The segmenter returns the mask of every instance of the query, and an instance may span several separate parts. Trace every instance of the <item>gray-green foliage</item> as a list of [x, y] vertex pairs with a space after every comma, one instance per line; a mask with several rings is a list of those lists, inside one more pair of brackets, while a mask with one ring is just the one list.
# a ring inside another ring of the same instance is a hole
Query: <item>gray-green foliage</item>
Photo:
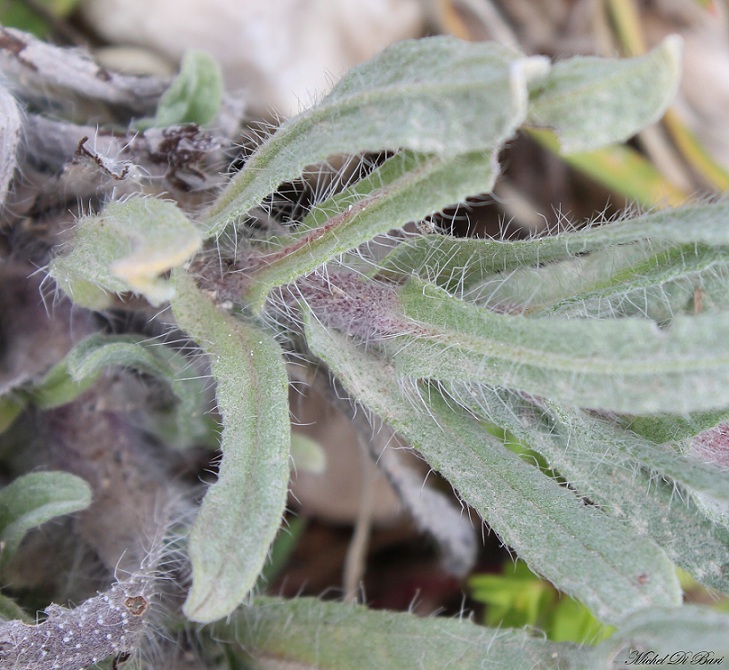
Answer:
[[[687, 606], [682, 608], [656, 608], [627, 617], [623, 628], [612, 637], [596, 646], [579, 648], [576, 644], [550, 642], [521, 631], [480, 627], [464, 620], [420, 619], [407, 613], [373, 612], [357, 606], [304, 599], [285, 601], [272, 598], [262, 598], [237, 613], [230, 622], [215, 627], [220, 639], [237, 642], [257, 653], [250, 666], [262, 670], [287, 667], [287, 662], [302, 668], [364, 670], [374, 668], [421, 668], [427, 670], [455, 667], [464, 670], [494, 669], [587, 670], [651, 666], [650, 662], [640, 662], [640, 653], [648, 652], [646, 660], [673, 655], [674, 665], [707, 664], [711, 660], [717, 661], [729, 654], [729, 617], [707, 609]], [[283, 627], [287, 634], [279, 635]]]
[[37, 472], [22, 476], [0, 490], [0, 545], [2, 549], [0, 556], [0, 568], [7, 564], [17, 550], [23, 538], [28, 531], [56, 517], [85, 509], [91, 503], [91, 493], [89, 485], [82, 478], [63, 472]]
[[[284, 350], [311, 364], [325, 365], [351, 399], [395, 428], [529, 566], [619, 629], [614, 638], [591, 651], [536, 640], [523, 632], [495, 632], [464, 621], [427, 620], [312, 602], [257, 601], [236, 611], [213, 635], [242, 644], [265, 667], [281, 667], [281, 659], [306, 668], [424, 667], [608, 667], [644, 644], [671, 651], [703, 647], [724, 652], [728, 618], [703, 609], [683, 609], [673, 561], [712, 587], [729, 590], [728, 529], [709, 519], [693, 497], [707, 493], [726, 502], [729, 477], [717, 468], [692, 461], [669, 441], [689, 439], [722, 419], [729, 404], [726, 204], [705, 204], [523, 241], [456, 239], [444, 234], [391, 236], [392, 252], [378, 263], [364, 243], [494, 187], [499, 150], [521, 125], [551, 125], [570, 151], [623, 140], [660, 116], [673, 95], [680, 67], [680, 43], [673, 37], [647, 56], [630, 61], [578, 59], [556, 65], [497, 46], [434, 38], [399, 44], [348, 74], [319, 105], [288, 121], [261, 146], [195, 224], [171, 203], [134, 197], [81, 221], [75, 241], [51, 265], [51, 274], [71, 297], [87, 307], [105, 306], [111, 293], [137, 292], [156, 306], [170, 299], [177, 323], [209, 356], [223, 427], [220, 479], [210, 487], [189, 537], [192, 583], [184, 612], [203, 624], [231, 615], [256, 582], [283, 514], [289, 473], [289, 437]], [[317, 203], [299, 226], [279, 227], [271, 237], [238, 239], [235, 258], [211, 261], [221, 240], [281, 185], [315, 163], [362, 151], [393, 153], [381, 166]], [[167, 379], [175, 368], [146, 351], [130, 356], [131, 341], [71, 355], [66, 370], [80, 378], [82, 366], [130, 365]], [[544, 456], [554, 471], [547, 474], [510, 451], [491, 432], [496, 426]], [[185, 406], [184, 388], [171, 384]]]

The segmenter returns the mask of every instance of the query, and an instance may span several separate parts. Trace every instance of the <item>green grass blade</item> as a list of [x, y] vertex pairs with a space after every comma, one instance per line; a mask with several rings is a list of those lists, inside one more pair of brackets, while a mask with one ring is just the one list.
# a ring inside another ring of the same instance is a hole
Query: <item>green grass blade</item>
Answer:
[[526, 128], [526, 134], [540, 144], [544, 148], [564, 161], [566, 164], [623, 197], [628, 202], [633, 202], [645, 207], [678, 207], [687, 203], [691, 196], [666, 179], [652, 162], [638, 150], [627, 144], [612, 144], [593, 151], [566, 154], [561, 152], [558, 138], [551, 130], [531, 128]]
[[191, 335], [211, 357], [213, 376], [217, 383], [216, 395], [224, 426], [221, 445], [223, 454], [218, 481], [208, 490], [190, 536], [189, 553], [192, 564], [193, 585], [184, 607], [185, 614], [194, 621], [209, 622], [226, 616], [242, 601], [253, 587], [265, 563], [268, 550], [278, 530], [285, 506], [289, 476], [290, 430], [287, 394], [288, 382], [280, 348], [270, 336], [221, 312], [195, 285], [193, 279], [180, 270], [172, 277], [177, 294], [171, 305], [179, 325]]

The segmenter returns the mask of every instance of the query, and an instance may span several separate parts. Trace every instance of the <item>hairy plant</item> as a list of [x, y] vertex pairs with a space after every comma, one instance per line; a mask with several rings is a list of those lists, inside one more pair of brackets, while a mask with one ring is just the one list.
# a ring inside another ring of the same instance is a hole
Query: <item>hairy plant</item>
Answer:
[[[142, 533], [136, 544], [101, 557], [107, 567], [124, 555], [129, 576], [74, 609], [50, 606], [44, 623], [0, 623], [0, 668], [81, 667], [112, 653], [123, 659], [144, 639], [149, 611], [172, 631], [191, 621], [207, 667], [424, 668], [593, 668], [640, 662], [640, 653], [706, 653], [704, 661], [729, 653], [729, 618], [706, 607], [682, 606], [676, 564], [710, 587], [729, 593], [729, 531], [726, 422], [729, 418], [728, 205], [718, 202], [652, 212], [520, 240], [459, 238], [434, 214], [491, 190], [499, 173], [499, 151], [522, 128], [551, 128], [567, 152], [584, 152], [625, 139], [659, 118], [673, 97], [680, 68], [680, 42], [672, 37], [646, 56], [627, 60], [569, 59], [556, 64], [497, 45], [433, 38], [395, 45], [347, 75], [318, 105], [285, 122], [256, 148], [222, 189], [197, 181], [192, 195], [180, 188], [180, 178], [204, 177], [215, 148], [199, 128], [166, 127], [170, 172], [126, 177], [117, 167], [133, 172], [156, 124], [210, 121], [209, 100], [221, 96], [213, 65], [191, 58], [156, 110], [144, 110], [143, 128], [117, 156], [77, 150], [74, 166], [85, 161], [106, 179], [97, 211], [77, 220], [40, 274], [56, 284], [54, 318], [81, 324], [52, 369], [6, 382], [1, 415], [6, 426], [23, 412], [35, 412], [49, 433], [51, 462], [75, 474], [48, 483], [49, 502], [32, 495], [37, 479], [19, 478], [0, 493], [4, 561], [17, 548], [20, 534], [49, 517], [86, 507], [89, 483], [96, 499], [116, 504], [110, 481], [133, 488], [139, 518], [107, 519], [121, 536], [136, 528]], [[476, 548], [470, 527], [435, 490], [417, 496], [421, 481], [385, 451], [406, 442], [452, 485], [459, 496], [529, 568], [584, 605], [618, 632], [594, 648], [546, 641], [529, 633], [476, 626], [471, 622], [370, 611], [360, 605], [255, 597], [254, 591], [285, 511], [291, 456], [288, 380], [315, 384], [347, 412], [421, 525], [438, 539], [455, 573], [468, 572]], [[204, 377], [213, 378], [223, 460], [189, 527], [191, 495], [160, 469], [200, 436], [211, 434]], [[158, 338], [103, 333], [95, 314], [120, 310], [164, 324]], [[276, 217], [275, 195], [283, 185], [305, 178], [318, 184], [302, 216]], [[141, 401], [132, 420], [128, 400], [140, 394], [139, 378], [174, 398], [156, 414]], [[41, 47], [22, 34], [4, 31], [20, 69]], [[33, 110], [24, 77], [8, 84], [26, 105], [26, 126], [37, 128], [44, 118]], [[549, 470], [519, 456], [498, 435], [507, 435], [544, 457]], [[4, 165], [19, 141], [20, 115], [7, 117]], [[116, 461], [87, 446], [114, 434]], [[77, 517], [92, 541], [97, 527]], [[198, 154], [182, 154], [185, 137]], [[152, 431], [158, 448], [144, 444]], [[56, 131], [72, 137], [70, 123]]]

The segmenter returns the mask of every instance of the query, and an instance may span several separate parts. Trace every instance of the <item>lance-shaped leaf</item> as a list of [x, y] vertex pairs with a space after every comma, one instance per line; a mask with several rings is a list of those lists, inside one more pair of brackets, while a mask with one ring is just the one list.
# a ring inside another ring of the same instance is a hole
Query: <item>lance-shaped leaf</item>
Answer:
[[511, 392], [467, 384], [454, 383], [446, 385], [449, 394], [455, 401], [504, 430], [522, 444], [543, 456], [550, 467], [554, 469], [578, 491], [613, 515], [626, 521], [640, 534], [648, 536], [666, 551], [669, 558], [705, 584], [729, 593], [729, 531], [710, 522], [689, 496], [678, 495], [674, 483], [655, 476], [656, 467], [643, 467], [631, 458], [631, 450], [627, 445], [638, 436], [582, 412], [543, 401], [526, 398]]
[[385, 274], [416, 271], [421, 277], [450, 289], [460, 287], [465, 291], [483, 279], [498, 272], [506, 272], [525, 265], [543, 264], [554, 260], [572, 257], [616, 245], [623, 245], [642, 240], [650, 240], [656, 243], [696, 244], [717, 247], [729, 246], [729, 227], [725, 224], [729, 214], [729, 205], [724, 202], [711, 205], [700, 205], [671, 210], [665, 210], [617, 222], [587, 227], [580, 230], [524, 240], [504, 241], [473, 239], [457, 239], [434, 235], [417, 238], [401, 244], [382, 261], [380, 271]]
[[542, 81], [535, 82], [532, 88], [527, 124], [554, 128], [560, 138], [563, 151], [567, 153], [592, 150], [611, 143], [624, 141], [661, 117], [674, 97], [679, 82], [682, 45], [680, 37], [670, 36], [658, 47], [644, 56], [622, 60], [609, 60], [590, 57], [577, 57], [556, 63]]
[[660, 329], [653, 321], [631, 318], [612, 320], [544, 318], [539, 319], [495, 313], [456, 299], [437, 287], [413, 279], [401, 290], [399, 298], [406, 314], [420, 330], [420, 336], [404, 335], [388, 346], [399, 372], [412, 377], [472, 381], [516, 389], [583, 407], [636, 414], [667, 412], [675, 414], [724, 407], [729, 403], [729, 342], [725, 336], [729, 328], [729, 313], [710, 314], [675, 318], [667, 329]]
[[0, 545], [2, 549], [0, 556], [0, 566], [5, 565], [14, 554], [27, 531], [53, 518], [85, 509], [91, 502], [91, 490], [86, 481], [72, 474], [63, 472], [36, 472], [19, 477], [10, 484], [0, 490]]
[[447, 36], [396, 43], [366, 63], [352, 69], [319, 104], [287, 122], [256, 151], [207, 213], [208, 235], [218, 234], [230, 223], [257, 205], [282, 182], [299, 177], [307, 166], [321, 162], [333, 155], [375, 151], [410, 149], [417, 152], [449, 156], [481, 150], [490, 151], [513, 134], [526, 115], [527, 79], [537, 73], [543, 73], [548, 66], [543, 58], [524, 58], [520, 53], [492, 43], [467, 43]]
[[270, 336], [221, 312], [195, 285], [193, 279], [179, 269], [172, 275], [177, 294], [172, 303], [173, 311], [180, 326], [190, 334], [211, 357], [213, 376], [217, 383], [216, 397], [223, 420], [222, 455], [218, 481], [208, 490], [190, 536], [189, 545], [193, 584], [184, 608], [186, 615], [195, 621], [209, 622], [227, 615], [244, 599], [255, 583], [280, 524], [286, 501], [289, 473], [290, 433], [287, 394], [288, 382], [280, 348]]
[[554, 670], [589, 666], [590, 650], [571, 644], [558, 644], [530, 635], [527, 631], [482, 627], [468, 620], [439, 617], [420, 618], [412, 614], [370, 610], [362, 606], [303, 598], [291, 599], [257, 598], [251, 606], [239, 609], [228, 624], [215, 625], [215, 638], [242, 647], [253, 659], [247, 659], [255, 669], [293, 667], [302, 670], [361, 670], [401, 668], [479, 670], [488, 667], [518, 670]]
[[159, 276], [181, 264], [200, 247], [202, 240], [195, 226], [174, 203], [155, 198], [132, 197], [124, 202], [110, 202], [100, 214], [86, 217], [78, 222], [70, 251], [52, 261], [50, 274], [75, 303], [93, 309], [105, 308], [109, 303], [108, 292], [119, 293], [131, 291], [141, 294], [155, 306], [171, 298], [173, 291], [169, 282]]
[[365, 354], [342, 335], [325, 329], [311, 319], [306, 327], [308, 345], [324, 361], [353, 396], [389, 423], [422, 454], [431, 466], [443, 474], [466, 502], [474, 507], [507, 544], [511, 546], [530, 566], [555, 584], [558, 588], [586, 604], [603, 621], [614, 623], [632, 609], [660, 604], [677, 604], [680, 600], [680, 591], [673, 567], [661, 550], [651, 542], [631, 534], [626, 526], [591, 507], [585, 506], [575, 494], [557, 483], [507, 449], [474, 419], [451, 409], [433, 388], [427, 396], [427, 407], [420, 412], [400, 392], [397, 378], [387, 362]]
[[[361, 184], [357, 184], [353, 191], [345, 192], [330, 211], [332, 215], [324, 224], [282, 241], [283, 248], [263, 254], [259, 260], [265, 265], [253, 273], [247, 301], [255, 309], [261, 308], [271, 288], [292, 282], [300, 276], [308, 273], [335, 257], [410, 221], [417, 221], [463, 199], [469, 195], [490, 190], [497, 175], [497, 167], [491, 154], [482, 151], [446, 158], [430, 155], [406, 153], [396, 155], [365, 180], [365, 186], [373, 190], [364, 194]], [[351, 203], [342, 208], [343, 198], [349, 198]]]
[[641, 316], [666, 324], [676, 315], [729, 307], [729, 261], [725, 249], [700, 245], [667, 245], [657, 242], [647, 241], [603, 249], [588, 255], [539, 266], [522, 268], [509, 273], [508, 279], [499, 273], [472, 287], [463, 298], [497, 309], [516, 310], [534, 316], [560, 315], [575, 318], [617, 318], [627, 316]]

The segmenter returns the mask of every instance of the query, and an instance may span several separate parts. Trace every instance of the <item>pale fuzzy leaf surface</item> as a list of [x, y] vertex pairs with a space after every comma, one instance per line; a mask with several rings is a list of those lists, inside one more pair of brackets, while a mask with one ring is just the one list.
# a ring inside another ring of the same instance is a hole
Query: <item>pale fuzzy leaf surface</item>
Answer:
[[15, 172], [16, 162], [16, 154], [20, 141], [22, 125], [21, 117], [15, 99], [6, 88], [0, 85], [0, 207], [4, 206], [6, 197]]
[[249, 654], [252, 667], [268, 670], [358, 670], [408, 668], [427, 670], [454, 668], [465, 670], [615, 670], [632, 667], [655, 667], [659, 663], [649, 660], [673, 655], [674, 665], [700, 666], [720, 665], [719, 659], [729, 657], [729, 615], [705, 607], [689, 606], [674, 608], [661, 607], [638, 611], [626, 618], [613, 636], [594, 647], [551, 642], [522, 630], [498, 629], [479, 626], [468, 620], [437, 617], [423, 619], [410, 614], [368, 610], [361, 606], [302, 598], [291, 600], [259, 598], [249, 607], [240, 609], [229, 624], [215, 628], [220, 639], [240, 647]]
[[223, 80], [220, 68], [215, 60], [205, 52], [190, 49], [185, 55], [182, 61], [180, 72], [169, 88], [160, 99], [156, 115], [153, 121], [155, 126], [162, 127], [188, 123], [204, 125], [213, 121], [219, 110], [223, 94]]
[[670, 36], [651, 52], [639, 57], [622, 60], [577, 57], [556, 63], [543, 80], [534, 83], [532, 87], [527, 124], [555, 129], [565, 153], [589, 151], [611, 143], [624, 141], [661, 117], [674, 97], [681, 74], [682, 40], [677, 36]]
[[[658, 444], [637, 434], [596, 418], [592, 418], [586, 413], [576, 410], [571, 412], [546, 401], [542, 401], [545, 405], [550, 406], [568, 435], [584, 440], [591, 436], [592, 440], [602, 445], [611, 458], [633, 461], [633, 467], [644, 468], [682, 485], [688, 490], [711, 495], [718, 500], [729, 501], [729, 474], [707, 464], [686, 457], [671, 444]], [[468, 393], [482, 394], [487, 398], [494, 392], [488, 387], [474, 386]], [[490, 407], [496, 406], [496, 398], [492, 396], [492, 400], [486, 404]], [[527, 437], [527, 433], [522, 433], [519, 437]]]
[[236, 320], [220, 311], [211, 300], [196, 287], [192, 278], [179, 269], [172, 274], [176, 295], [172, 303], [173, 312], [179, 324], [211, 357], [213, 376], [217, 383], [216, 397], [224, 425], [221, 448], [223, 452], [218, 481], [209, 488], [190, 535], [189, 544], [193, 584], [184, 607], [185, 614], [194, 621], [210, 622], [227, 615], [243, 600], [254, 585], [265, 562], [268, 550], [278, 530], [285, 506], [289, 476], [290, 432], [288, 409], [288, 381], [280, 348], [274, 340], [257, 328]]
[[335, 213], [321, 226], [307, 230], [290, 241], [282, 240], [283, 248], [265, 253], [261, 260], [266, 264], [253, 274], [248, 300], [254, 309], [261, 309], [271, 288], [291, 282], [337, 256], [410, 221], [417, 221], [463, 199], [471, 194], [490, 190], [497, 175], [497, 167], [491, 154], [482, 151], [445, 158], [431, 155], [407, 153], [396, 155], [366, 179], [366, 187], [373, 189], [365, 196], [357, 184], [357, 195], [344, 193], [353, 200], [342, 209], [339, 205], [344, 201], [338, 200]]
[[[635, 613], [626, 619], [616, 634], [596, 647], [593, 652], [596, 662], [599, 658], [604, 665], [596, 664], [588, 667], [623, 668], [660, 667], [661, 663], [656, 660], [668, 656], [664, 663], [676, 667], [721, 667], [729, 656], [729, 615], [709, 608], [688, 605], [680, 608], [656, 608], [649, 611]], [[645, 657], [639, 655], [646, 652]]]
[[626, 444], [638, 436], [580, 411], [523, 397], [507, 391], [456, 383], [447, 385], [449, 394], [458, 402], [502, 429], [522, 444], [543, 456], [548, 464], [569, 482], [571, 486], [610, 513], [630, 524], [638, 534], [649, 537], [665, 550], [669, 558], [701, 582], [729, 593], [729, 531], [710, 522], [689, 496], [676, 489], [673, 482], [662, 479], [632, 459]]
[[17, 478], [11, 483], [0, 490], [0, 540], [2, 544], [2, 555], [0, 559], [0, 565], [4, 565], [14, 554], [27, 531], [53, 518], [85, 509], [91, 502], [91, 490], [86, 481], [72, 474], [63, 472], [35, 472]]
[[603, 621], [613, 623], [635, 608], [680, 603], [680, 589], [672, 566], [661, 550], [650, 541], [633, 535], [625, 525], [582, 503], [578, 497], [507, 449], [474, 419], [451, 409], [433, 388], [427, 395], [426, 406], [419, 410], [402, 394], [393, 370], [386, 362], [362, 352], [340, 334], [326, 330], [311, 319], [307, 326], [307, 340], [312, 351], [326, 363], [353, 397], [384, 419], [418, 450], [458, 491], [463, 500], [475, 508], [507, 544], [536, 571], [551, 581], [561, 590], [583, 602]]
[[418, 378], [473, 381], [528, 392], [582, 407], [635, 414], [646, 414], [664, 412], [677, 414], [723, 407], [729, 402], [729, 343], [725, 335], [729, 330], [729, 314], [711, 314], [677, 318], [664, 330], [650, 320], [629, 318], [613, 320], [543, 318], [539, 319], [496, 313], [459, 300], [433, 285], [411, 279], [398, 295], [405, 313], [422, 331], [419, 336], [403, 335], [388, 346], [400, 374]]
[[521, 268], [510, 272], [507, 280], [499, 273], [471, 288], [463, 298], [500, 311], [517, 311], [534, 316], [556, 315], [575, 318], [619, 318], [627, 316], [640, 316], [665, 324], [678, 314], [690, 314], [729, 307], [729, 261], [725, 249], [700, 245], [668, 245], [647, 241], [607, 248], [587, 255], [539, 266]]
[[643, 240], [648, 240], [660, 245], [671, 243], [682, 245], [694, 244], [715, 247], [729, 247], [729, 227], [725, 224], [729, 216], [729, 203], [716, 203], [655, 212], [620, 221], [591, 226], [575, 231], [524, 240], [504, 241], [480, 239], [458, 239], [435, 235], [425, 236], [400, 244], [382, 261], [380, 272], [390, 274], [414, 271], [421, 277], [453, 290], [460, 288], [463, 292], [497, 272], [507, 272], [523, 266], [541, 264], [560, 259], [569, 258], [617, 245], [624, 245]]
[[517, 52], [493, 43], [468, 43], [449, 37], [433, 37], [395, 44], [365, 63], [352, 69], [319, 104], [287, 122], [256, 151], [207, 213], [208, 235], [218, 234], [230, 223], [257, 205], [282, 182], [299, 177], [307, 166], [321, 162], [334, 155], [404, 149], [444, 156], [491, 150], [513, 134], [526, 115], [528, 78], [548, 67], [543, 59], [528, 59]]
[[588, 651], [571, 644], [552, 643], [521, 630], [496, 629], [479, 626], [468, 620], [439, 617], [421, 618], [412, 614], [370, 610], [362, 606], [302, 598], [293, 599], [257, 598], [251, 606], [239, 609], [228, 624], [216, 626], [217, 637], [241, 647], [251, 655], [252, 667], [261, 669], [336, 670], [406, 669], [435, 670], [454, 668], [461, 670], [503, 669], [518, 670], [565, 670], [587, 667]]
[[195, 226], [174, 203], [156, 198], [133, 197], [125, 201], [110, 202], [101, 213], [83, 218], [77, 225], [70, 250], [56, 258], [50, 265], [50, 274], [75, 303], [93, 309], [105, 308], [109, 303], [108, 292], [119, 293], [131, 291], [141, 294], [152, 304], [156, 306], [170, 299], [173, 293], [170, 283], [160, 275], [181, 264], [201, 246], [202, 240]]

